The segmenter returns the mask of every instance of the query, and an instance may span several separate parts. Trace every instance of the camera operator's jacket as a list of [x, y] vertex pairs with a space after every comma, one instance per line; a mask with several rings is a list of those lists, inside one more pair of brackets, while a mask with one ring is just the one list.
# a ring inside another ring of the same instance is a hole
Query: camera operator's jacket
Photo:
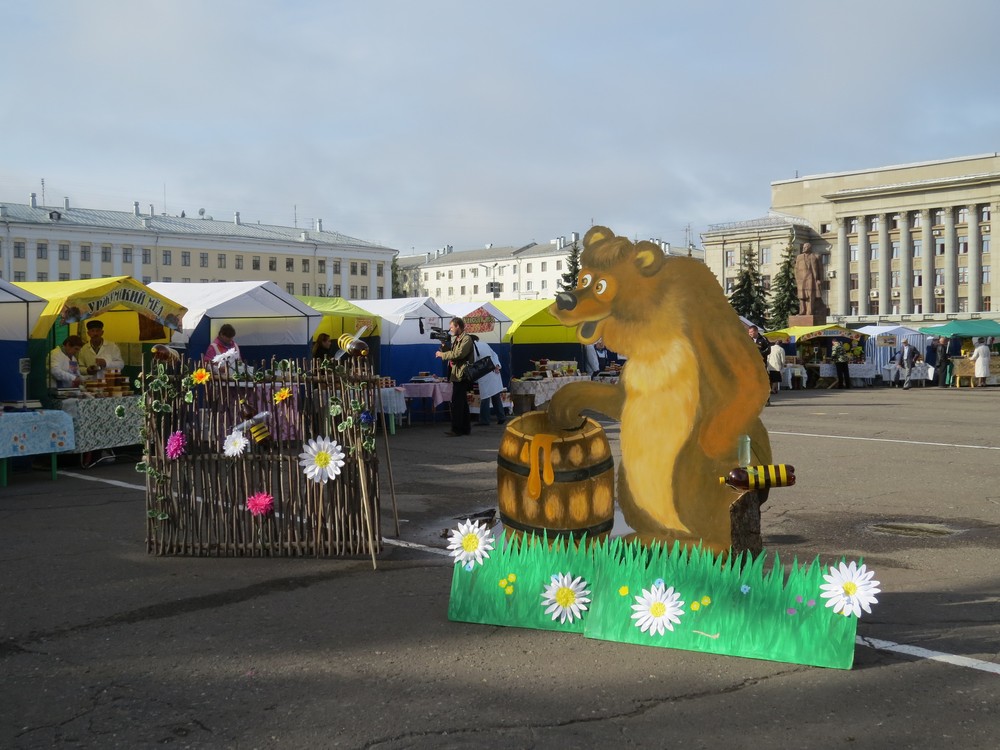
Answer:
[[450, 363], [449, 380], [453, 382], [459, 382], [463, 380], [468, 365], [472, 362], [474, 355], [474, 346], [472, 338], [464, 332], [455, 338], [449, 351], [442, 352], [441, 359]]

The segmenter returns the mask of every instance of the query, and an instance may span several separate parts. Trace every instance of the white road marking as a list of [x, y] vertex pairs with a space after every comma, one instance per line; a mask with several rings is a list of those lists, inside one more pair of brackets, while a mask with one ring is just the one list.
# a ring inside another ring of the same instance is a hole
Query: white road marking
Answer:
[[847, 436], [823, 434], [800, 433], [794, 432], [784, 432], [769, 430], [769, 434], [776, 435], [783, 435], [801, 437], [808, 437], [879, 442], [895, 443], [913, 445], [920, 445], [942, 447], [967, 448], [1000, 451], [1000, 446], [990, 446], [946, 443], [923, 441]]
[[383, 543], [395, 546], [406, 548], [415, 549], [440, 555], [451, 556], [451, 554], [448, 550], [405, 541], [397, 539], [393, 539], [382, 537]]
[[123, 482], [118, 480], [108, 479], [97, 476], [80, 473], [71, 471], [59, 470], [59, 474], [77, 479], [81, 479], [89, 481], [106, 483], [113, 486], [145, 492], [146, 488], [145, 485], [140, 485]]
[[944, 662], [954, 665], [983, 671], [1000, 675], [1000, 665], [968, 657], [949, 654], [919, 647], [906, 645], [878, 639], [856, 636], [856, 643], [880, 650], [885, 650], [925, 659]]

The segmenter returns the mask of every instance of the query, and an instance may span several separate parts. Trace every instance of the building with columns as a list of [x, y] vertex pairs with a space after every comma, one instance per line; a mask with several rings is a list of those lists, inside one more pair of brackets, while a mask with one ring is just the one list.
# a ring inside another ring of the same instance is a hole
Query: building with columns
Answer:
[[894, 322], [940, 320], [962, 317], [997, 317], [992, 308], [991, 275], [991, 217], [1000, 207], [1000, 154], [983, 155], [797, 178], [772, 183], [771, 212], [765, 218], [712, 226], [702, 237], [708, 266], [715, 272], [724, 288], [729, 288], [739, 269], [740, 251], [749, 245], [759, 250], [762, 277], [773, 279], [789, 246], [796, 252], [806, 240], [821, 258], [826, 276], [824, 295], [832, 320], [844, 323]]
[[218, 221], [209, 216], [189, 217], [142, 211], [136, 202], [131, 212], [73, 208], [67, 198], [61, 207], [40, 206], [33, 192], [26, 205], [0, 201], [0, 277], [10, 281], [56, 281], [129, 275], [145, 283], [156, 281], [190, 282], [272, 280], [291, 294], [342, 297], [361, 300], [391, 298], [393, 249], [323, 229], [321, 219], [310, 229], [242, 222], [238, 211], [231, 221]]

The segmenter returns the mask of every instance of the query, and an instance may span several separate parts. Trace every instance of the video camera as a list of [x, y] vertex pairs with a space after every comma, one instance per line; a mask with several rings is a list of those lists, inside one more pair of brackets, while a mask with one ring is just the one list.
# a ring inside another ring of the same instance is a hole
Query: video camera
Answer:
[[429, 335], [429, 338], [439, 341], [441, 346], [442, 351], [449, 351], [451, 347], [451, 337], [449, 331], [445, 330], [441, 327], [431, 326], [431, 331]]

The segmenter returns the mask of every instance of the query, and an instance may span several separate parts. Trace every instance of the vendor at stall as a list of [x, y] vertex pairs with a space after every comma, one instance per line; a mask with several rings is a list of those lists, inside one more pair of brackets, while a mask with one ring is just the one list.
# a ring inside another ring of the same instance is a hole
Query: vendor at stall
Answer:
[[80, 351], [78, 358], [82, 374], [101, 379], [104, 370], [108, 369], [121, 370], [124, 366], [124, 361], [118, 346], [104, 339], [104, 322], [94, 319], [86, 322], [86, 329], [89, 340]]
[[597, 341], [585, 347], [586, 372], [593, 376], [600, 372], [607, 372], [612, 364], [619, 364], [619, 359], [617, 355], [606, 347], [602, 339], [598, 339]]
[[61, 346], [53, 349], [49, 356], [49, 384], [51, 388], [70, 388], [79, 386], [82, 381], [80, 373], [80, 366], [77, 358], [84, 344], [82, 338], [72, 334], [66, 338]]

